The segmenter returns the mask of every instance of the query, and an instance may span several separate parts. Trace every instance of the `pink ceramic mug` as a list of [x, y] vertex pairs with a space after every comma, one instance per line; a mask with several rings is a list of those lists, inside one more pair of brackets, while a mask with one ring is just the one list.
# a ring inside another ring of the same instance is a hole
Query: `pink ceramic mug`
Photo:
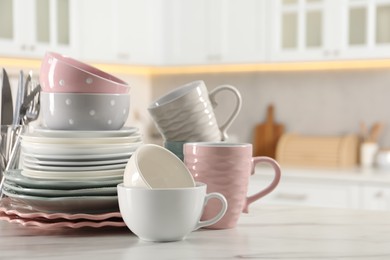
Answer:
[[[280, 167], [276, 161], [268, 157], [252, 157], [252, 145], [247, 143], [201, 142], [185, 143], [183, 150], [184, 156], [184, 162], [190, 171], [196, 181], [206, 183], [207, 185], [207, 192], [218, 192], [224, 195], [228, 202], [228, 208], [224, 217], [215, 224], [207, 227], [214, 229], [223, 229], [235, 227], [240, 216], [241, 212], [248, 213], [248, 205], [273, 191], [280, 181], [281, 173]], [[251, 196], [247, 196], [249, 178], [255, 171], [255, 165], [259, 163], [266, 163], [272, 166], [274, 170], [275, 176], [272, 182], [266, 188]], [[214, 215], [220, 211], [220, 205], [211, 200], [206, 206], [201, 219], [207, 219]]]

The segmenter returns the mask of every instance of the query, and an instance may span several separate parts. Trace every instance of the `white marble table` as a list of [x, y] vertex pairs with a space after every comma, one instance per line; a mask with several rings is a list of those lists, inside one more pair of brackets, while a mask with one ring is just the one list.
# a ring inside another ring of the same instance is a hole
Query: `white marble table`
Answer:
[[43, 230], [25, 227], [0, 221], [0, 259], [95, 259], [138, 259], [251, 259], [333, 259], [337, 260], [366, 259], [372, 260], [383, 259], [390, 260], [390, 213], [356, 210], [266, 206], [258, 205], [247, 215], [242, 215], [239, 225], [235, 229], [225, 230], [199, 230], [192, 233], [184, 241], [164, 243], [143, 242], [125, 228]]

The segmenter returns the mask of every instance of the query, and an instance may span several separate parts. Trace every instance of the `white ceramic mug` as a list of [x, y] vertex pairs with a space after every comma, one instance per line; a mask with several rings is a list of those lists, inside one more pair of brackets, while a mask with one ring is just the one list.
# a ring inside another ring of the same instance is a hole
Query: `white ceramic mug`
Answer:
[[132, 154], [125, 168], [124, 175], [124, 185], [127, 187], [141, 187], [154, 189], [155, 188], [175, 188], [194, 187], [195, 183], [191, 174], [184, 164], [175, 154], [163, 147], [152, 144], [143, 144]]
[[[122, 184], [117, 185], [120, 212], [128, 228], [142, 240], [163, 242], [164, 241], [175, 241], [184, 239], [190, 232], [205, 226], [212, 225], [222, 218], [226, 211], [227, 207], [227, 202], [223, 195], [216, 193], [206, 193], [207, 184], [202, 183], [197, 183], [196, 187], [171, 189], [148, 189], [135, 187], [126, 187]], [[220, 211], [208, 220], [200, 221], [203, 209], [209, 200], [214, 198], [219, 200], [222, 206]]]
[[[200, 80], [188, 83], [175, 89], [153, 102], [148, 108], [148, 110], [152, 117], [159, 131], [165, 140], [174, 141], [223, 141], [227, 139], [227, 131], [238, 114], [241, 108], [241, 96], [239, 92], [235, 87], [228, 85], [221, 85], [209, 92], [204, 82]], [[236, 99], [232, 114], [228, 118], [225, 123], [219, 127], [213, 110], [217, 105], [214, 97], [221, 91], [229, 91], [233, 93]]]

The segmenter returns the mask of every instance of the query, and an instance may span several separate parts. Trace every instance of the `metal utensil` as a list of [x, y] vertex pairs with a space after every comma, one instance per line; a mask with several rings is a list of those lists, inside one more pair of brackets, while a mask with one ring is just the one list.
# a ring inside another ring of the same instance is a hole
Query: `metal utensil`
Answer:
[[2, 73], [1, 88], [1, 124], [0, 147], [0, 176], [1, 178], [6, 167], [10, 153], [12, 145], [11, 132], [11, 125], [13, 121], [13, 104], [12, 99], [11, 88], [8, 76], [6, 71], [3, 67]]
[[38, 118], [40, 110], [40, 92], [41, 88], [38, 84], [35, 88], [32, 83], [29, 87], [29, 88], [33, 88], [32, 89], [28, 94], [25, 99], [23, 104], [21, 113], [23, 114], [22, 121], [22, 125], [27, 125], [32, 121], [36, 120]]
[[2, 79], [1, 98], [1, 125], [11, 125], [13, 121], [13, 106], [11, 90], [9, 79], [6, 71], [3, 67], [2, 75]]
[[[21, 135], [24, 130], [25, 132], [25, 127], [21, 125], [17, 125], [13, 130], [13, 132], [15, 135], [15, 141], [12, 150], [5, 168], [5, 172], [11, 169], [15, 169], [17, 166], [18, 161], [20, 154], [20, 146]], [[3, 185], [5, 180], [5, 175], [1, 176], [0, 187], [0, 199], [4, 197], [3, 189]]]
[[19, 76], [18, 86], [16, 99], [15, 103], [15, 107], [13, 120], [12, 125], [15, 127], [21, 124], [21, 118], [20, 111], [24, 98], [24, 92], [25, 94], [24, 87], [24, 75], [23, 71], [20, 71]]
[[22, 102], [21, 110], [21, 114], [27, 113], [30, 110], [36, 109], [37, 103], [37, 101], [39, 101], [40, 92], [41, 90], [41, 86], [38, 84], [35, 88], [32, 84], [27, 88], [31, 89], [25, 98], [23, 104]]

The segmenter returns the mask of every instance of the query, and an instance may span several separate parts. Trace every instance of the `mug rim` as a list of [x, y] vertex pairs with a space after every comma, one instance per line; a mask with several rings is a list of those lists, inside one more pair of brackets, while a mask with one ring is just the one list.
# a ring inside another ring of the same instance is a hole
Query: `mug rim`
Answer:
[[252, 146], [252, 144], [250, 143], [246, 143], [228, 142], [187, 142], [183, 145], [185, 146], [204, 147], [208, 147], [208, 148], [212, 147], [219, 148], [242, 148], [250, 146]]
[[123, 182], [122, 182], [118, 184], [117, 183], [117, 188], [120, 189], [132, 191], [136, 190], [139, 191], [174, 191], [191, 190], [195, 190], [200, 189], [207, 188], [207, 184], [206, 184], [202, 182], [195, 182], [196, 185], [193, 187], [185, 187], [167, 188], [160, 188], [142, 187], [135, 186], [129, 187], [130, 186], [125, 186]]
[[202, 85], [205, 86], [205, 84], [203, 80], [195, 80], [197, 81], [192, 81], [178, 87], [170, 91], [161, 97], [157, 99], [150, 104], [147, 110], [151, 110], [156, 109], [177, 100], [185, 95], [194, 89]]

